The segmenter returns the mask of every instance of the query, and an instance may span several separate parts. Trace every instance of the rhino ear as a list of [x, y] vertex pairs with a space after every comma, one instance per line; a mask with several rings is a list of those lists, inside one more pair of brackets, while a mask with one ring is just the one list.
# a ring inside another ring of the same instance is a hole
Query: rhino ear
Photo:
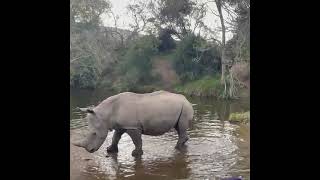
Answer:
[[95, 114], [94, 110], [89, 108], [87, 110], [88, 113]]
[[89, 113], [94, 114], [95, 114], [94, 110], [91, 108], [80, 108], [79, 107], [80, 111]]

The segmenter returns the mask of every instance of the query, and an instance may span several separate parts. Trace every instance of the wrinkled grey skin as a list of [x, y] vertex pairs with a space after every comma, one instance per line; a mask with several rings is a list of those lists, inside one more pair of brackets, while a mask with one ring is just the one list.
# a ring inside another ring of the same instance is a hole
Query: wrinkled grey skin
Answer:
[[179, 137], [176, 147], [177, 149], [181, 149], [185, 142], [189, 139], [186, 131], [189, 127], [194, 113], [192, 106], [189, 102], [183, 95], [171, 93], [166, 91], [155, 91], [157, 92], [143, 94], [139, 94], [128, 92], [122, 93], [108, 98], [94, 108], [81, 108], [81, 110], [88, 113], [87, 117], [89, 124], [90, 132], [85, 141], [74, 143], [74, 145], [85, 148], [88, 152], [93, 153], [99, 149], [105, 140], [108, 134], [108, 131], [115, 130], [112, 141], [112, 143], [107, 149], [108, 153], [118, 152], [118, 143], [123, 133], [127, 133], [131, 138], [135, 146], [135, 150], [132, 153], [133, 156], [143, 155], [141, 135], [145, 135], [158, 136], [163, 134], [174, 128], [177, 130]]

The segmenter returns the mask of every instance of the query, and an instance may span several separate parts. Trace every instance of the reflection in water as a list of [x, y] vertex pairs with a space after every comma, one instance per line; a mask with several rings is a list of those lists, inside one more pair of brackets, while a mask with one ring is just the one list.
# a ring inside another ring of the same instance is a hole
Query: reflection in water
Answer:
[[[190, 175], [190, 170], [188, 167], [188, 161], [185, 154], [179, 153], [175, 153], [172, 158], [162, 159], [144, 159], [143, 157], [139, 158], [135, 158], [130, 162], [122, 162], [118, 160], [118, 155], [112, 154], [109, 158], [108, 162], [110, 163], [109, 166], [113, 169], [108, 169], [103, 173], [100, 172], [101, 178], [105, 177], [105, 174], [108, 174], [108, 179], [150, 179], [148, 178], [157, 179], [188, 178]], [[94, 171], [97, 172], [99, 171]]]
[[[249, 125], [243, 125], [229, 124], [228, 117], [230, 113], [235, 112], [248, 111], [250, 107], [248, 100], [242, 101], [218, 101], [210, 99], [193, 98], [187, 97], [194, 105], [195, 115], [193, 123], [188, 132], [190, 138], [184, 151], [180, 152], [174, 149], [178, 137], [176, 131], [171, 131], [161, 136], [142, 136], [144, 153], [140, 160], [131, 156], [131, 151], [135, 148], [129, 136], [125, 133], [119, 143], [119, 153], [106, 156], [106, 148], [110, 144], [113, 133], [108, 136], [106, 141], [98, 151], [93, 154], [97, 166], [88, 166], [86, 170], [81, 178], [87, 179], [209, 179], [220, 178], [228, 176], [241, 176], [249, 180], [250, 166], [250, 142]], [[73, 103], [73, 108], [77, 106], [85, 106], [93, 104], [102, 100], [107, 97], [96, 94], [93, 100], [89, 98], [81, 104]], [[71, 121], [71, 128], [77, 128], [81, 126], [85, 126], [85, 123], [79, 124], [77, 119], [81, 118], [82, 114], [72, 114]], [[86, 96], [81, 96], [84, 100]]]

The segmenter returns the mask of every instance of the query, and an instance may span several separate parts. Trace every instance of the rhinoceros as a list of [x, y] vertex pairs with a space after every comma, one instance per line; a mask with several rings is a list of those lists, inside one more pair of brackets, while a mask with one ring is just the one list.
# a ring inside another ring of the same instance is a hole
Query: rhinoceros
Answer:
[[109, 131], [115, 130], [111, 144], [107, 149], [107, 153], [118, 153], [118, 143], [123, 133], [127, 133], [131, 138], [136, 148], [132, 152], [132, 156], [139, 156], [143, 154], [142, 145], [142, 135], [160, 136], [174, 128], [178, 134], [178, 140], [175, 148], [179, 150], [182, 148], [189, 138], [187, 132], [193, 118], [194, 112], [192, 105], [183, 95], [172, 93], [165, 91], [157, 91], [152, 93], [139, 94], [130, 92], [126, 92], [115, 95], [108, 98], [95, 107], [91, 108], [79, 108], [83, 111], [87, 113], [86, 119], [87, 118], [89, 126], [89, 133], [85, 140], [73, 143], [76, 146], [85, 148], [88, 152], [92, 153], [98, 150], [106, 139]]

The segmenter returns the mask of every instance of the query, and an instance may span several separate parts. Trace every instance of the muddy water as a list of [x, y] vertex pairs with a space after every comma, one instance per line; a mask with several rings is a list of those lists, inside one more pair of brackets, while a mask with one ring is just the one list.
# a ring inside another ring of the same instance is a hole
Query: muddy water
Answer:
[[[127, 134], [123, 135], [119, 143], [119, 154], [108, 156], [106, 150], [112, 139], [113, 132], [109, 133], [106, 141], [98, 151], [92, 154], [87, 153], [83, 149], [75, 147], [71, 147], [71, 179], [81, 179], [85, 180], [102, 179], [210, 179], [220, 179], [226, 177], [236, 177], [241, 176], [245, 179], [250, 179], [250, 140], [249, 125], [241, 125], [229, 123], [228, 118], [229, 114], [233, 112], [240, 112], [250, 110], [249, 100], [243, 100], [230, 102], [226, 101], [219, 101], [211, 99], [204, 99], [187, 97], [194, 104], [195, 116], [192, 126], [188, 132], [190, 138], [184, 151], [180, 152], [174, 149], [178, 137], [175, 131], [169, 132], [161, 136], [154, 137], [150, 136], [142, 136], [144, 153], [142, 157], [138, 159], [131, 156], [131, 151], [135, 148], [130, 138]], [[76, 90], [71, 92], [71, 135], [72, 139], [80, 139], [83, 133], [86, 129], [86, 123], [80, 118], [84, 116], [72, 110], [76, 107], [82, 107], [98, 103], [98, 102], [111, 95], [102, 91], [97, 91], [93, 92]]]

